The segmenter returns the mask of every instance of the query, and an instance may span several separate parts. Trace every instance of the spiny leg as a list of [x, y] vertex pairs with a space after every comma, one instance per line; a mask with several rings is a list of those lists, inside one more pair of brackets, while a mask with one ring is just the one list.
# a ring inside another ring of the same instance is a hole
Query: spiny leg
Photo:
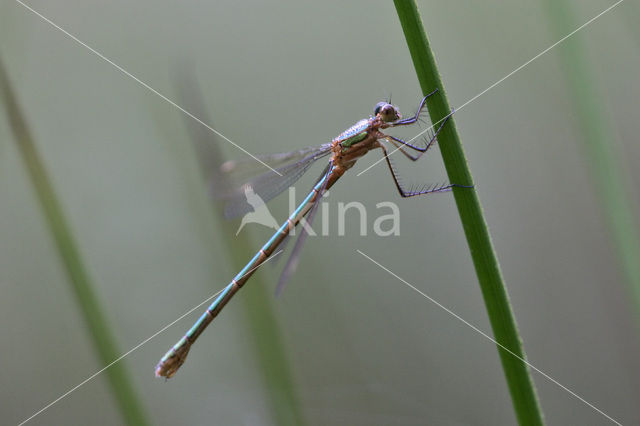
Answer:
[[406, 198], [433, 193], [444, 192], [450, 191], [454, 187], [472, 188], [471, 186], [467, 186], [456, 184], [426, 186], [419, 190], [408, 190], [404, 189], [389, 157], [386, 149], [381, 143], [380, 147], [382, 150], [397, 189], [402, 198]]
[[435, 90], [425, 96], [421, 101], [419, 105], [418, 109], [416, 113], [413, 117], [396, 121], [396, 122], [392, 123], [392, 126], [405, 125], [413, 124], [419, 120], [420, 115], [426, 104], [427, 99], [431, 96], [438, 92], [437, 87]]
[[[421, 158], [421, 157], [437, 140], [437, 136], [443, 127], [446, 122], [450, 117], [453, 113], [453, 110], [443, 121], [436, 132], [428, 138], [428, 142], [426, 143], [424, 147], [419, 147], [404, 141], [400, 139], [390, 135], [385, 135], [384, 138], [390, 142], [400, 151], [408, 158], [412, 161], [416, 161]], [[413, 155], [403, 149], [403, 145], [419, 152], [417, 155]]]
[[393, 144], [397, 149], [397, 151], [399, 151], [409, 159], [412, 161], [417, 161], [420, 157], [423, 154], [414, 155], [406, 151], [405, 150], [401, 144], [397, 142], [391, 137], [384, 138]]

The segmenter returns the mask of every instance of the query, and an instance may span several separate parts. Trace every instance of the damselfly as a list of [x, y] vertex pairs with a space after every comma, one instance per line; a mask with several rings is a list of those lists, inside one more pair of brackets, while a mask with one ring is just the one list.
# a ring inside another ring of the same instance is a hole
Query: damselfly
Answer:
[[[442, 120], [437, 130], [428, 132], [424, 146], [419, 146], [384, 133], [380, 130], [417, 123], [424, 111], [427, 99], [436, 93], [437, 89], [422, 99], [415, 116], [403, 120], [398, 109], [388, 102], [380, 102], [375, 107], [373, 116], [359, 121], [336, 137], [329, 143], [292, 152], [259, 157], [260, 161], [273, 169], [249, 180], [243, 187], [249, 186], [266, 203], [295, 183], [317, 159], [330, 156], [329, 161], [315, 185], [303, 201], [249, 262], [221, 292], [206, 311], [186, 334], [162, 358], [156, 367], [155, 376], [171, 378], [184, 362], [191, 347], [204, 330], [237, 292], [248, 280], [258, 267], [269, 258], [307, 214], [307, 223], [311, 223], [323, 194], [366, 153], [374, 149], [381, 149], [398, 191], [402, 197], [407, 197], [447, 191], [459, 185], [454, 184], [424, 187], [417, 190], [404, 188], [389, 157], [387, 142], [411, 160], [416, 162], [435, 142], [437, 136], [452, 114]], [[242, 190], [237, 189], [221, 195], [227, 202], [224, 212], [229, 216], [235, 216], [250, 212], [251, 207], [245, 201]], [[276, 291], [280, 290], [296, 268], [301, 247], [308, 233], [302, 228], [290, 257], [284, 268]], [[225, 173], [249, 175], [248, 162], [226, 162], [222, 168]]]

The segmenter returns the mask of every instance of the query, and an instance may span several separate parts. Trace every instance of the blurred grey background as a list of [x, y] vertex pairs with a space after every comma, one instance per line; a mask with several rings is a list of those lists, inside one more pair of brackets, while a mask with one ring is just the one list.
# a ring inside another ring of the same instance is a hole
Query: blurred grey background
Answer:
[[[401, 201], [383, 163], [357, 178], [356, 174], [380, 158], [373, 152], [330, 191], [330, 224], [336, 225], [337, 202], [360, 201], [369, 208], [369, 230], [377, 214], [376, 203], [394, 200], [401, 208], [401, 237], [359, 237], [357, 215], [350, 216], [346, 236], [308, 238], [299, 269], [281, 298], [269, 298], [281, 327], [304, 418], [309, 425], [353, 424], [511, 425], [515, 419], [495, 345], [358, 254], [358, 248], [490, 335], [490, 326], [452, 196], [448, 194]], [[122, 350], [126, 351], [225, 285], [235, 273], [223, 253], [234, 242], [222, 240], [181, 112], [14, 1], [3, 1], [0, 7], [0, 52]], [[566, 47], [560, 45], [457, 113], [456, 121], [493, 237], [530, 362], [623, 424], [640, 424], [640, 334], [594, 185], [559, 59]], [[214, 128], [253, 153], [279, 152], [326, 142], [372, 110], [374, 104], [390, 94], [406, 116], [414, 111], [421, 93], [392, 2], [166, 2], [82, 1], [48, 2], [31, 0], [30, 6], [169, 98], [178, 99], [172, 68], [188, 62], [199, 82]], [[100, 369], [39, 206], [13, 140], [3, 106], [0, 125], [0, 423], [17, 424]], [[168, 382], [153, 377], [156, 361], [187, 330], [201, 308], [124, 359], [154, 424], [272, 424], [267, 395], [252, 349], [247, 316], [235, 299], [195, 346], [182, 370]], [[544, 2], [448, 2], [431, 0], [418, 2], [452, 106], [459, 106], [557, 40]], [[609, 141], [631, 189], [639, 186], [638, 112], [640, 56], [637, 5], [628, 0], [574, 36], [585, 45], [603, 107], [615, 127]], [[100, 375], [32, 420], [30, 424], [121, 424], [104, 375]], [[533, 373], [548, 425], [610, 424], [604, 417], [539, 374]], [[437, 149], [415, 165], [397, 157], [396, 163], [409, 182], [441, 182], [447, 180]], [[611, 1], [573, 1], [576, 27], [609, 6]], [[270, 230], [255, 225], [247, 228], [257, 251]], [[269, 205], [276, 218], [284, 218], [289, 204], [285, 195]], [[280, 269], [266, 267], [258, 272], [273, 289]], [[298, 195], [306, 190], [320, 171], [319, 165], [298, 185]], [[217, 138], [228, 158], [242, 158], [244, 153]], [[632, 206], [640, 212], [638, 192], [632, 192]], [[253, 290], [251, 281], [238, 297]]]

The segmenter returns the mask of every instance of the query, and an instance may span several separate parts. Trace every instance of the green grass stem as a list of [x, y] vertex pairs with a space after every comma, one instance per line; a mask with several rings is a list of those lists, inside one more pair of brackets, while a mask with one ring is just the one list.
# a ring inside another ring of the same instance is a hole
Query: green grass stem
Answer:
[[[478, 278], [501, 361], [519, 425], [543, 425], [543, 417], [529, 369], [523, 361], [526, 357], [508, 297], [507, 291], [493, 246], [477, 193], [474, 189], [455, 188], [453, 192]], [[416, 4], [414, 0], [394, 0], [396, 8], [423, 93], [426, 94], [438, 87], [439, 92], [427, 103], [430, 115], [436, 121], [446, 116], [451, 110]], [[438, 136], [440, 149], [450, 182], [463, 185], [473, 185], [473, 181], [456, 128], [454, 115]]]
[[[90, 337], [99, 359], [100, 365], [106, 365], [118, 358], [121, 354], [117, 347], [105, 315], [92, 286], [91, 281], [75, 242], [72, 233], [38, 151], [31, 132], [10, 84], [3, 64], [0, 61], [0, 88], [6, 107], [9, 123], [24, 164], [32, 183], [43, 214], [52, 236], [69, 281], [70, 289], [74, 295]], [[107, 368], [106, 373], [112, 394], [126, 424], [138, 426], [148, 424], [147, 418], [123, 361], [121, 361]], [[70, 353], [76, 352], [70, 349]]]

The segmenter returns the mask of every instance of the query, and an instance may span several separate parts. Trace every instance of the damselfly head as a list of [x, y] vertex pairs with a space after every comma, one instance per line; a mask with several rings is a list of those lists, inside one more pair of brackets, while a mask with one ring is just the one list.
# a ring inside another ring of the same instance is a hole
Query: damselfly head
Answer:
[[398, 109], [394, 106], [387, 102], [379, 102], [376, 106], [373, 113], [377, 116], [379, 115], [381, 119], [385, 122], [393, 122], [398, 120], [402, 118], [402, 117]]

